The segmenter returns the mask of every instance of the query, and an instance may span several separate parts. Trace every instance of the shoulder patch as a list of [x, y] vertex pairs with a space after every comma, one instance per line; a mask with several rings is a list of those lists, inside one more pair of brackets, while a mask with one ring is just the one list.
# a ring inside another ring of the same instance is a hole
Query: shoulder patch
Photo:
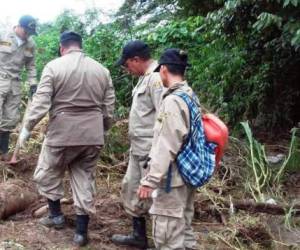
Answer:
[[168, 117], [170, 114], [169, 112], [163, 111], [161, 112], [160, 112], [157, 118], [157, 120], [159, 123], [163, 123]]
[[0, 41], [0, 45], [6, 46], [10, 46], [13, 44], [10, 42], [4, 41]]
[[159, 81], [157, 81], [153, 83], [153, 87], [156, 88], [161, 88], [162, 86], [161, 82]]

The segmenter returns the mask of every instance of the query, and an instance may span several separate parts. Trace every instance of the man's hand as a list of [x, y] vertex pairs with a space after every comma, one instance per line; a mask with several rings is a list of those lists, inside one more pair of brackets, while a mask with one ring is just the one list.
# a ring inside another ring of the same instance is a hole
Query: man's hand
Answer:
[[32, 85], [30, 86], [29, 95], [29, 96], [31, 100], [33, 96], [37, 89], [37, 85]]
[[138, 190], [137, 192], [138, 196], [140, 199], [144, 199], [151, 198], [151, 195], [154, 190], [153, 188], [147, 186], [143, 186], [141, 185]]
[[23, 127], [20, 134], [19, 139], [19, 143], [21, 148], [23, 148], [24, 147], [27, 140], [29, 139], [30, 135], [30, 131], [29, 131], [24, 127]]

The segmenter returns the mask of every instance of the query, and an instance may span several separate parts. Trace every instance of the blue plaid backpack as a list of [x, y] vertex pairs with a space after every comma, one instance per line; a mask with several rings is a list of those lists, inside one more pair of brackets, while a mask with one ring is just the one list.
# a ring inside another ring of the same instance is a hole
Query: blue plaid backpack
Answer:
[[184, 181], [194, 187], [200, 187], [207, 183], [212, 176], [214, 172], [215, 168], [215, 150], [216, 144], [206, 141], [202, 122], [201, 115], [198, 104], [199, 104], [198, 98], [194, 93], [192, 98], [187, 93], [181, 92], [173, 93], [180, 97], [184, 100], [188, 107], [190, 112], [190, 130], [187, 138], [176, 158], [176, 163], [179, 171]]

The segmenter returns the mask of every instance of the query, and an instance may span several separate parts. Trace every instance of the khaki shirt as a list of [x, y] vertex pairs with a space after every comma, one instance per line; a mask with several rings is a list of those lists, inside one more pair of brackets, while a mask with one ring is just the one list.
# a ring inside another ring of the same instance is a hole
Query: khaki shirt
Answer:
[[[13, 32], [11, 33], [0, 33], [0, 73], [3, 78], [8, 77], [16, 80], [20, 80], [20, 74], [24, 67], [26, 68], [27, 72], [28, 81], [31, 86], [37, 84], [36, 80], [35, 55], [35, 44], [32, 38], [30, 37], [19, 46], [17, 39], [17, 35]], [[12, 91], [16, 94], [20, 94], [21, 89], [19, 84], [16, 86], [12, 86]]]
[[171, 186], [173, 187], [185, 185], [178, 171], [175, 161], [176, 157], [189, 133], [190, 123], [190, 116], [188, 106], [182, 98], [172, 94], [178, 92], [185, 92], [192, 96], [192, 90], [185, 81], [175, 85], [169, 89], [164, 95], [160, 110], [154, 128], [154, 135], [152, 147], [150, 153], [149, 171], [141, 181], [141, 185], [149, 186], [155, 188], [165, 188], [167, 175], [170, 164], [172, 165], [172, 179]]
[[71, 50], [69, 53], [48, 63], [45, 67], [36, 93], [33, 98], [30, 108], [26, 117], [24, 125], [29, 131], [49, 112], [49, 123], [45, 140], [46, 145], [51, 146], [101, 145], [104, 145], [104, 130], [107, 130], [110, 126], [113, 114], [115, 99], [114, 89], [112, 83], [109, 71], [99, 63], [85, 55], [81, 50]]
[[140, 77], [138, 82], [132, 92], [132, 96], [133, 96], [131, 109], [129, 117], [129, 135], [131, 143], [131, 150], [134, 155], [144, 156], [148, 154], [150, 150], [153, 136], [153, 129], [157, 112], [158, 112], [162, 96], [163, 91], [163, 87], [160, 76], [158, 72], [153, 72], [158, 65], [156, 61], [154, 61], [149, 67], [144, 76]]

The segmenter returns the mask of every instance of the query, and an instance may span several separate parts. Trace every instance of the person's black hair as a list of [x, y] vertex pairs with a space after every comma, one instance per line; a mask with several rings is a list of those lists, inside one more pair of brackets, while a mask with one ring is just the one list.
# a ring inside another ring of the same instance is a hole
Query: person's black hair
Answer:
[[186, 68], [186, 66], [179, 65], [167, 64], [163, 66], [167, 67], [168, 71], [172, 74], [175, 75], [179, 75], [183, 77], [184, 77]]
[[147, 60], [151, 59], [151, 55], [150, 50], [146, 50], [138, 52], [138, 54], [136, 56], [142, 59], [143, 61], [147, 61]]
[[78, 46], [81, 50], [82, 48], [82, 42], [70, 40], [66, 40], [68, 41], [62, 41], [61, 44], [64, 48], [68, 48], [72, 46]]

